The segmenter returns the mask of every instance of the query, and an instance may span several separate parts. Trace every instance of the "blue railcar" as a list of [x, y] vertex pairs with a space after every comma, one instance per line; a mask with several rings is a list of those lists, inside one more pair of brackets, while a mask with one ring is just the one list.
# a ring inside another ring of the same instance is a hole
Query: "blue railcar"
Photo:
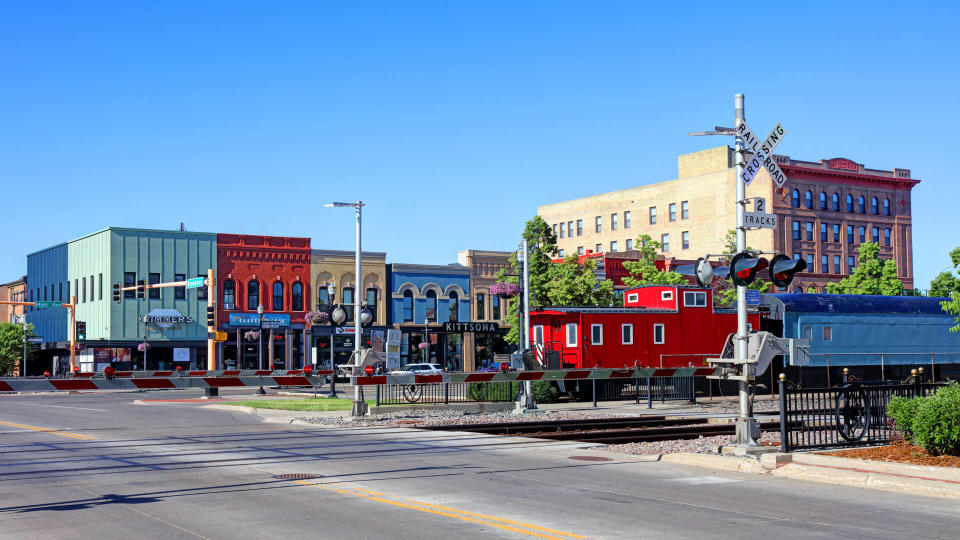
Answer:
[[912, 368], [921, 366], [935, 370], [938, 378], [955, 374], [960, 366], [960, 333], [950, 332], [950, 328], [956, 324], [953, 317], [942, 310], [940, 304], [945, 298], [815, 294], [762, 294], [760, 304], [769, 308], [769, 314], [766, 318], [767, 329], [782, 337], [796, 338], [802, 346], [791, 365], [818, 368], [848, 368], [865, 378], [900, 378]]

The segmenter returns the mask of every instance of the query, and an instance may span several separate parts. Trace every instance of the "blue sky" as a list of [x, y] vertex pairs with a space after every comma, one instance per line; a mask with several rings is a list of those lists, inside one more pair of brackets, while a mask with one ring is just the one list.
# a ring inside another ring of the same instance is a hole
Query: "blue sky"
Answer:
[[322, 208], [329, 200], [365, 200], [364, 248], [388, 252], [391, 262], [454, 263], [459, 249], [514, 249], [523, 223], [542, 204], [674, 178], [677, 155], [725, 143], [724, 138], [690, 138], [685, 133], [732, 123], [733, 94], [746, 93], [748, 122], [764, 133], [779, 120], [789, 132], [777, 151], [805, 161], [844, 156], [876, 169], [908, 168], [923, 181], [913, 192], [914, 260], [918, 288], [949, 264], [948, 251], [960, 244], [953, 222], [958, 192], [951, 165], [958, 114], [960, 52], [953, 23], [959, 13], [952, 4], [792, 2], [755, 15], [720, 2], [524, 2], [114, 2], [7, 2], [0, 6], [0, 170], [5, 200], [0, 282], [25, 274], [25, 254], [110, 225], [175, 229], [182, 220], [189, 230], [312, 237], [315, 248], [353, 249], [353, 222], [349, 210]]

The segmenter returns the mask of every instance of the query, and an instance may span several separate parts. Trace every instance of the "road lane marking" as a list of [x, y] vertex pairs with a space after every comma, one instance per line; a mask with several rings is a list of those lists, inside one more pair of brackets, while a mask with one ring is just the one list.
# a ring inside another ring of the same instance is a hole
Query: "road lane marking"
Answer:
[[102, 412], [109, 412], [109, 410], [91, 408], [79, 407], [63, 406], [43, 404], [30, 404], [34, 406], [50, 407], [70, 409], [84, 410]]
[[721, 477], [709, 476], [700, 476], [698, 477], [689, 477], [670, 479], [668, 481], [693, 485], [723, 484], [724, 483], [738, 482], [738, 480]]
[[95, 437], [77, 433], [70, 433], [55, 429], [14, 423], [0, 420], [0, 425], [2, 425], [39, 432], [48, 433], [65, 437], [84, 440], [90, 440], [95, 439]]
[[[408, 499], [404, 502], [397, 501], [364, 493], [370, 490], [362, 490], [358, 488], [352, 490], [336, 488], [319, 483], [298, 480], [294, 483], [308, 486], [312, 486], [346, 495], [351, 495], [399, 507], [461, 520], [511, 531], [526, 535], [553, 540], [566, 540], [570, 538], [582, 539], [587, 537], [570, 533], [515, 521], [441, 506]], [[550, 534], [541, 533], [536, 531], [543, 531]]]

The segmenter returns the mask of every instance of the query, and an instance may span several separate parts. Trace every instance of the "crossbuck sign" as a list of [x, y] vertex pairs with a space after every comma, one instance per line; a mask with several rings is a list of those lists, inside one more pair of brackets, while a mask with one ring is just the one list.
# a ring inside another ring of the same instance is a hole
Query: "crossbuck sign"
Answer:
[[736, 128], [737, 133], [742, 139], [746, 150], [753, 153], [753, 157], [743, 168], [741, 177], [748, 186], [760, 170], [766, 169], [778, 188], [782, 188], [786, 181], [786, 176], [775, 162], [772, 155], [773, 151], [785, 134], [785, 130], [779, 122], [762, 142], [760, 141], [746, 123], [742, 121]]

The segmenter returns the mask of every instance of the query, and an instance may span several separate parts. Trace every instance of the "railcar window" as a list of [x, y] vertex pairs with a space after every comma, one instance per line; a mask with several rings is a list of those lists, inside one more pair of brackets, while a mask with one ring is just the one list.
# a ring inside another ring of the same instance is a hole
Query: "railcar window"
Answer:
[[622, 344], [627, 345], [633, 344], [633, 324], [622, 324]]
[[630, 293], [632, 294], [628, 294], [627, 299], [629, 303], [638, 302], [638, 294], [636, 293]]
[[664, 329], [664, 324], [654, 324], [654, 344], [663, 344], [665, 340]]
[[671, 291], [662, 291], [662, 295], [661, 296], [663, 301], [673, 300], [673, 292]]
[[706, 307], [706, 291], [686, 291], [684, 294], [684, 305], [688, 307]]
[[832, 340], [832, 327], [828, 326], [824, 326], [823, 329], [823, 339], [826, 341]]
[[802, 328], [802, 333], [804, 338], [807, 339], [812, 339], [812, 327], [807, 326]]
[[603, 345], [603, 324], [591, 324], [591, 343], [594, 345]]
[[577, 323], [568, 323], [566, 326], [566, 346], [571, 347], [577, 347]]

